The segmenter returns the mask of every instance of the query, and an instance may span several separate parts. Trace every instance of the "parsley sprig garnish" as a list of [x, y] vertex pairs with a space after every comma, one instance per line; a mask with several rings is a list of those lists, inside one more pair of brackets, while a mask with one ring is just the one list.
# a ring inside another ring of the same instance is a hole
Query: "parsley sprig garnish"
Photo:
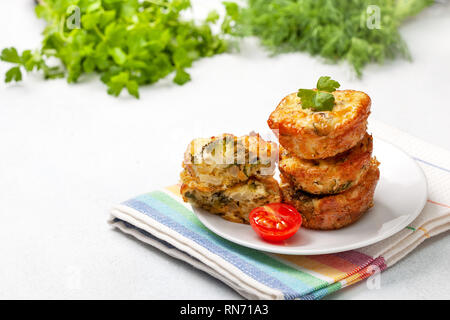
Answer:
[[11, 47], [12, 48], [6, 48], [1, 52], [0, 56], [0, 60], [7, 62], [12, 63], [16, 65], [7, 71], [5, 77], [5, 82], [17, 81], [15, 82], [22, 81], [22, 76], [21, 67], [28, 72], [35, 70], [42, 70], [44, 75], [45, 79], [51, 79], [63, 77], [64, 75], [63, 71], [57, 66], [51, 67], [46, 64], [43, 57], [39, 51], [24, 50], [20, 56], [15, 48]]
[[317, 86], [317, 90], [307, 89], [299, 89], [297, 95], [297, 96], [301, 98], [302, 109], [310, 108], [314, 111], [331, 111], [334, 105], [335, 99], [332, 93], [341, 86], [337, 81], [333, 80], [328, 76], [323, 76], [318, 79]]

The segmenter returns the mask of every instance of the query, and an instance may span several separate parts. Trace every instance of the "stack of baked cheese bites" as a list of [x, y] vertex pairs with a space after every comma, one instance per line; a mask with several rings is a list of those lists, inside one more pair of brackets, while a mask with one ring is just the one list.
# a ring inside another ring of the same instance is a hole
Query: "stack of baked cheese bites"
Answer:
[[284, 202], [292, 205], [302, 214], [304, 227], [314, 229], [338, 229], [357, 221], [373, 204], [373, 196], [379, 177], [378, 161], [372, 155], [372, 137], [366, 132], [371, 103], [370, 97], [362, 92], [350, 90], [339, 90], [333, 92], [335, 103], [332, 111], [316, 111], [302, 107], [301, 101], [296, 92], [285, 97], [270, 116], [268, 123], [270, 127], [279, 137], [280, 148], [279, 165], [281, 176], [281, 188]]

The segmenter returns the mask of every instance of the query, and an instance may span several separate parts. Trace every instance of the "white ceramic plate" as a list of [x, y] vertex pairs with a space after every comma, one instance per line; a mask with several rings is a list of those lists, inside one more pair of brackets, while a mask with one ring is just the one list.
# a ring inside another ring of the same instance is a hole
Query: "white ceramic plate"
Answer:
[[374, 207], [364, 214], [360, 220], [349, 226], [339, 230], [325, 231], [310, 230], [302, 228], [292, 237], [281, 243], [275, 244], [264, 241], [252, 230], [251, 226], [227, 221], [217, 216], [197, 208], [193, 209], [197, 216], [206, 227], [218, 235], [228, 240], [244, 246], [264, 251], [276, 253], [298, 255], [313, 255], [340, 252], [366, 246], [385, 239], [406, 227], [420, 214], [427, 200], [427, 186], [426, 179], [421, 169], [412, 158], [396, 147], [380, 139], [374, 139], [374, 154], [381, 163], [380, 168], [380, 177], [374, 198]]

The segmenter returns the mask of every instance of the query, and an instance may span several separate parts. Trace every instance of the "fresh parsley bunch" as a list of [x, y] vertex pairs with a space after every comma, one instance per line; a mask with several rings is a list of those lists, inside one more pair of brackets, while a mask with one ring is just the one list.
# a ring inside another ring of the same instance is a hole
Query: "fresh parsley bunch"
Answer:
[[262, 44], [275, 54], [284, 52], [301, 51], [320, 56], [333, 63], [345, 60], [349, 62], [358, 76], [361, 76], [363, 67], [370, 62], [382, 63], [387, 59], [392, 59], [399, 56], [409, 59], [409, 53], [406, 45], [399, 33], [398, 28], [405, 19], [414, 15], [433, 3], [434, 0], [264, 0], [247, 0], [247, 6], [239, 8], [239, 13], [234, 15], [236, 22], [233, 33], [243, 36], [253, 35], [259, 37]]
[[297, 96], [301, 98], [302, 106], [303, 110], [304, 109], [308, 108], [314, 111], [330, 111], [334, 108], [335, 99], [332, 93], [341, 86], [337, 81], [333, 80], [328, 76], [323, 76], [319, 78], [316, 86], [317, 88], [316, 90], [308, 89], [299, 89]]
[[[26, 50], [20, 53], [14, 48], [7, 48], [2, 51], [0, 59], [16, 65], [6, 72], [5, 82], [20, 81], [22, 77], [22, 70], [29, 72], [35, 70], [41, 71], [46, 79], [66, 76], [69, 83], [77, 82], [82, 74], [99, 73], [102, 81], [107, 85], [109, 94], [118, 96], [125, 87], [132, 96], [139, 97], [139, 86], [153, 83], [174, 72], [173, 82], [182, 85], [191, 79], [186, 70], [197, 59], [221, 53], [227, 50], [227, 44], [222, 33], [217, 35], [212, 32], [211, 27], [219, 18], [218, 12], [211, 12], [205, 20], [199, 24], [181, 18], [180, 14], [191, 6], [190, 0], [39, 0], [35, 9], [37, 16], [46, 20], [48, 24], [43, 33], [42, 48], [34, 51]], [[76, 19], [77, 9], [79, 14], [79, 27], [72, 28], [67, 24], [68, 19]], [[57, 58], [61, 64], [55, 66], [48, 66], [48, 58]], [[228, 28], [229, 21], [224, 21], [222, 28]]]

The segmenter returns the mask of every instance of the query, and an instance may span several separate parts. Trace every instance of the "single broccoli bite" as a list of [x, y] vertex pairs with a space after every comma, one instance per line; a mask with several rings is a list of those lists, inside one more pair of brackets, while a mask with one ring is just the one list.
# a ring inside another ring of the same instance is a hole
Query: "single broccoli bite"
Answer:
[[195, 188], [195, 186], [183, 183], [180, 190], [182, 196], [185, 201], [202, 208], [227, 220], [239, 223], [249, 223], [248, 216], [251, 210], [257, 207], [272, 203], [276, 203], [281, 202], [281, 195], [278, 183], [274, 178], [270, 177], [261, 179], [253, 177], [243, 182], [234, 185], [228, 188], [222, 190], [214, 189], [206, 190]]
[[355, 146], [349, 150], [330, 158], [310, 160], [299, 158], [291, 154], [285, 149], [280, 146], [280, 155], [279, 168], [284, 177], [298, 188], [306, 192], [314, 194], [333, 194], [342, 192], [359, 183], [366, 174], [370, 167], [373, 144], [372, 135], [366, 134], [364, 138]]
[[279, 135], [279, 143], [292, 154], [303, 159], [321, 159], [332, 157], [353, 147], [365, 136], [367, 125], [367, 119], [370, 113], [371, 100], [369, 96], [363, 92], [351, 90], [338, 90], [331, 93], [335, 100], [334, 105], [331, 111], [314, 111], [309, 108], [303, 108], [301, 98], [294, 92], [283, 99], [269, 117], [268, 122], [269, 127]]
[[265, 141], [257, 134], [248, 135], [239, 137], [229, 134], [223, 134], [215, 137], [194, 139], [189, 145], [184, 156], [184, 160], [182, 165], [184, 169], [181, 174], [181, 180], [185, 184], [204, 192], [222, 190], [226, 188], [245, 181], [252, 177], [259, 178], [272, 177], [274, 173], [275, 165], [278, 159], [278, 149], [275, 143]]

